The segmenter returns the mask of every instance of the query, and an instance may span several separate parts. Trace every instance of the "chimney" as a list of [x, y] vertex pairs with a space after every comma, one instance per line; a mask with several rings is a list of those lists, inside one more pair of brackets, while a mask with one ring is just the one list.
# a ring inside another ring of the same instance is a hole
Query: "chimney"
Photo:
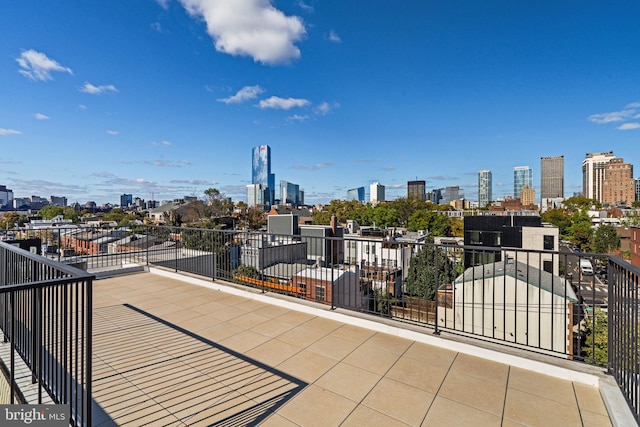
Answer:
[[330, 226], [332, 231], [332, 237], [335, 237], [337, 233], [337, 218], [335, 214], [332, 214], [330, 222]]

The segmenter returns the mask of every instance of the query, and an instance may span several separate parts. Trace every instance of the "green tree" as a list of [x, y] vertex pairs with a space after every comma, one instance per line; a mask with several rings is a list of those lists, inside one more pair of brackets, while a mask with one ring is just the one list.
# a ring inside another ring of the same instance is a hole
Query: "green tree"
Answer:
[[45, 220], [50, 220], [57, 216], [65, 214], [63, 208], [58, 206], [48, 205], [49, 206], [45, 206], [38, 211], [38, 215], [42, 217]]
[[448, 216], [434, 211], [429, 211], [421, 210], [413, 213], [409, 219], [408, 226], [409, 231], [427, 230], [434, 236], [449, 236], [451, 233], [451, 223]]
[[14, 228], [17, 222], [20, 218], [19, 214], [16, 212], [6, 212], [2, 214], [0, 214], [0, 229], [4, 230]]
[[204, 191], [205, 199], [205, 205], [208, 207], [207, 212], [208, 216], [216, 218], [217, 217], [229, 215], [233, 209], [233, 203], [231, 199], [226, 196], [226, 195], [215, 188], [210, 188]]
[[592, 251], [599, 253], [609, 253], [620, 248], [620, 238], [615, 227], [614, 226], [605, 224], [598, 227], [594, 233]]
[[576, 196], [565, 199], [563, 202], [563, 206], [568, 210], [572, 212], [579, 211], [587, 211], [593, 208], [598, 209], [602, 207], [601, 203], [595, 199], [590, 199], [584, 196]]
[[608, 351], [608, 323], [607, 314], [602, 311], [599, 307], [595, 307], [591, 317], [586, 318], [586, 339], [583, 348], [584, 357], [587, 362], [599, 366], [606, 366], [608, 362], [607, 349]]
[[267, 224], [267, 213], [262, 210], [258, 208], [252, 207], [247, 207], [249, 208], [242, 209], [238, 217], [239, 227], [251, 230], [259, 230]]
[[260, 278], [260, 274], [256, 268], [252, 266], [242, 265], [238, 266], [234, 271], [233, 269], [233, 277], [240, 275], [243, 276], [251, 278], [256, 278], [256, 279]]
[[428, 237], [425, 243], [410, 260], [409, 271], [405, 283], [406, 292], [410, 295], [425, 298], [429, 300], [435, 300], [437, 291], [436, 286], [453, 282], [460, 269], [443, 253], [441, 249], [433, 245], [433, 237]]

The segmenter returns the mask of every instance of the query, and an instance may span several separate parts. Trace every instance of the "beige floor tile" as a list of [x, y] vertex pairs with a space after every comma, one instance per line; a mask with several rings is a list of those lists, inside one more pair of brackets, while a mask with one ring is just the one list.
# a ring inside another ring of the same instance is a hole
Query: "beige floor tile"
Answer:
[[583, 410], [581, 410], [581, 416], [584, 427], [611, 427], [612, 424], [608, 415], [604, 415], [597, 413], [592, 412]]
[[202, 330], [197, 333], [204, 338], [212, 341], [217, 343], [238, 333], [243, 329], [225, 322], [220, 323], [215, 325], [208, 328]]
[[403, 355], [403, 357], [407, 357], [436, 366], [444, 368], [449, 368], [456, 357], [457, 353], [453, 351], [436, 347], [431, 345], [424, 344], [416, 342], [413, 342]]
[[506, 392], [506, 382], [501, 384], [484, 380], [474, 377], [456, 372], [449, 372], [438, 392], [438, 396], [440, 396], [500, 417], [502, 416]]
[[316, 426], [320, 427], [335, 426], [339, 426], [357, 405], [357, 403], [336, 394], [330, 391], [314, 385], [310, 385], [303, 391], [294, 398], [285, 404], [278, 412], [278, 414], [298, 425], [310, 427]]
[[244, 329], [251, 329], [258, 325], [262, 324], [268, 320], [271, 320], [268, 317], [255, 314], [256, 313], [248, 312], [247, 313], [229, 320], [228, 323], [238, 326]]
[[210, 328], [223, 322], [222, 321], [211, 316], [205, 315], [200, 316], [191, 319], [182, 321], [179, 324], [180, 327], [192, 332], [196, 333], [202, 330]]
[[479, 427], [500, 427], [502, 421], [500, 416], [488, 413], [475, 408], [464, 405], [458, 402], [452, 401], [438, 395], [435, 399], [421, 426], [432, 426], [437, 427], [441, 426], [454, 427], [466, 427], [470, 426]]
[[307, 350], [302, 350], [279, 365], [277, 367], [278, 369], [287, 373], [308, 383], [312, 383], [331, 369], [338, 361]]
[[309, 328], [328, 334], [334, 331], [343, 325], [341, 323], [333, 320], [327, 319], [320, 317], [315, 317], [304, 323], [304, 327]]
[[345, 324], [330, 333], [330, 335], [349, 340], [356, 342], [359, 344], [363, 343], [376, 333], [368, 329], [358, 327], [346, 324]]
[[312, 344], [326, 335], [325, 333], [312, 329], [301, 326], [298, 326], [277, 336], [278, 340], [303, 348], [305, 348]]
[[264, 307], [258, 309], [254, 311], [257, 314], [273, 318], [275, 318], [289, 312], [289, 310], [285, 308], [274, 305], [266, 304], [265, 303]]
[[299, 425], [292, 422], [277, 413], [272, 413], [271, 415], [259, 424], [262, 427], [299, 427]]
[[262, 344], [270, 339], [269, 337], [253, 332], [249, 330], [245, 330], [221, 341], [220, 344], [233, 350], [238, 352], [243, 353]]
[[478, 378], [484, 380], [503, 384], [507, 383], [509, 372], [509, 366], [505, 364], [500, 363], [485, 359], [480, 358], [465, 354], [459, 353], [451, 366], [450, 371]]
[[252, 327], [251, 330], [257, 333], [273, 338], [277, 337], [282, 334], [294, 328], [294, 326], [290, 323], [284, 322], [274, 318], [270, 318], [263, 322]]
[[272, 339], [248, 351], [246, 355], [270, 366], [276, 366], [280, 364], [297, 353], [301, 351], [301, 348], [275, 339]]
[[366, 397], [361, 403], [369, 408], [410, 425], [415, 426], [420, 425], [426, 414], [435, 396], [432, 394], [400, 382], [387, 378], [383, 378]]
[[382, 378], [381, 376], [345, 363], [339, 363], [317, 380], [314, 384], [334, 392], [335, 393], [348, 398], [356, 402], [360, 402]]
[[228, 322], [233, 319], [237, 317], [241, 316], [247, 313], [247, 311], [243, 309], [233, 306], [228, 306], [228, 307], [209, 313], [210, 316], [217, 318], [223, 321]]
[[384, 414], [362, 405], [357, 407], [341, 425], [341, 427], [360, 427], [364, 426], [371, 427], [408, 427], [409, 425], [398, 420], [390, 417]]
[[428, 392], [436, 394], [444, 380], [447, 373], [447, 369], [432, 365], [409, 358], [405, 357], [401, 357], [387, 373], [385, 376]]
[[554, 400], [547, 399], [515, 389], [508, 388], [503, 418], [519, 423], [531, 426], [581, 426], [581, 421], [577, 406], [573, 405], [566, 405]]
[[228, 308], [228, 306], [221, 303], [215, 300], [214, 301], [210, 301], [192, 308], [195, 311], [204, 314], [209, 314], [214, 313], [223, 309]]
[[383, 376], [396, 362], [400, 357], [401, 355], [369, 346], [366, 343], [356, 349], [341, 361]]
[[407, 349], [413, 342], [407, 339], [381, 333], [377, 333], [364, 342], [364, 345], [376, 348], [390, 352], [396, 354], [403, 354]]
[[573, 385], [578, 403], [581, 411], [585, 410], [594, 413], [608, 416], [608, 413], [599, 390], [595, 387], [591, 387], [584, 384], [577, 383], [573, 383]]
[[511, 367], [509, 372], [508, 387], [548, 399], [557, 402], [576, 407], [577, 403], [574, 390], [571, 382], [515, 367]]
[[341, 360], [354, 350], [356, 349], [359, 344], [357, 342], [341, 338], [331, 335], [327, 335], [307, 347], [307, 349], [317, 353], [337, 360]]
[[291, 310], [287, 310], [286, 312], [276, 317], [279, 320], [290, 323], [295, 324], [296, 326], [304, 323], [314, 318], [315, 316], [305, 313]]
[[168, 313], [163, 316], [163, 320], [175, 324], [179, 324], [183, 322], [197, 318], [205, 317], [201, 313], [194, 311], [191, 309], [181, 309], [181, 310]]

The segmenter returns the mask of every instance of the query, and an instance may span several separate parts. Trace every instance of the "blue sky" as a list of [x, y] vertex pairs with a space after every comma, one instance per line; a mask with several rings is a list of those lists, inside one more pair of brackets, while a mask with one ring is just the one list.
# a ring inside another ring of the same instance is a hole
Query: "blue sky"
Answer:
[[540, 156], [565, 155], [565, 195], [582, 190], [581, 163], [587, 152], [609, 151], [640, 168], [640, 1], [456, 1], [307, 0], [301, 1], [238, 0], [140, 0], [80, 1], [5, 1], [0, 8], [0, 184], [12, 189], [15, 197], [63, 195], [73, 202], [119, 203], [119, 195], [127, 192], [144, 199], [166, 200], [187, 195], [201, 196], [204, 190], [213, 186], [237, 201], [246, 199], [246, 186], [251, 180], [251, 147], [266, 144], [272, 148], [272, 170], [279, 179], [299, 184], [308, 204], [346, 197], [346, 190], [379, 181], [387, 187], [387, 198], [406, 196], [407, 180], [426, 179], [428, 189], [459, 184], [469, 200], [477, 200], [477, 171], [491, 169], [494, 198], [513, 194], [513, 167], [531, 165], [538, 196], [540, 181]]

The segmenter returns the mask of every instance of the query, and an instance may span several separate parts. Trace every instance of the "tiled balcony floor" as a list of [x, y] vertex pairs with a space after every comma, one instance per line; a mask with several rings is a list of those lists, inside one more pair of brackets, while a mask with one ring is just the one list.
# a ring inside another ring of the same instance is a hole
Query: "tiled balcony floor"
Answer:
[[174, 425], [353, 426], [551, 426], [610, 426], [611, 422], [597, 388], [536, 373], [512, 366], [361, 328], [150, 273], [144, 273], [94, 281], [94, 348], [93, 369], [94, 425]]

